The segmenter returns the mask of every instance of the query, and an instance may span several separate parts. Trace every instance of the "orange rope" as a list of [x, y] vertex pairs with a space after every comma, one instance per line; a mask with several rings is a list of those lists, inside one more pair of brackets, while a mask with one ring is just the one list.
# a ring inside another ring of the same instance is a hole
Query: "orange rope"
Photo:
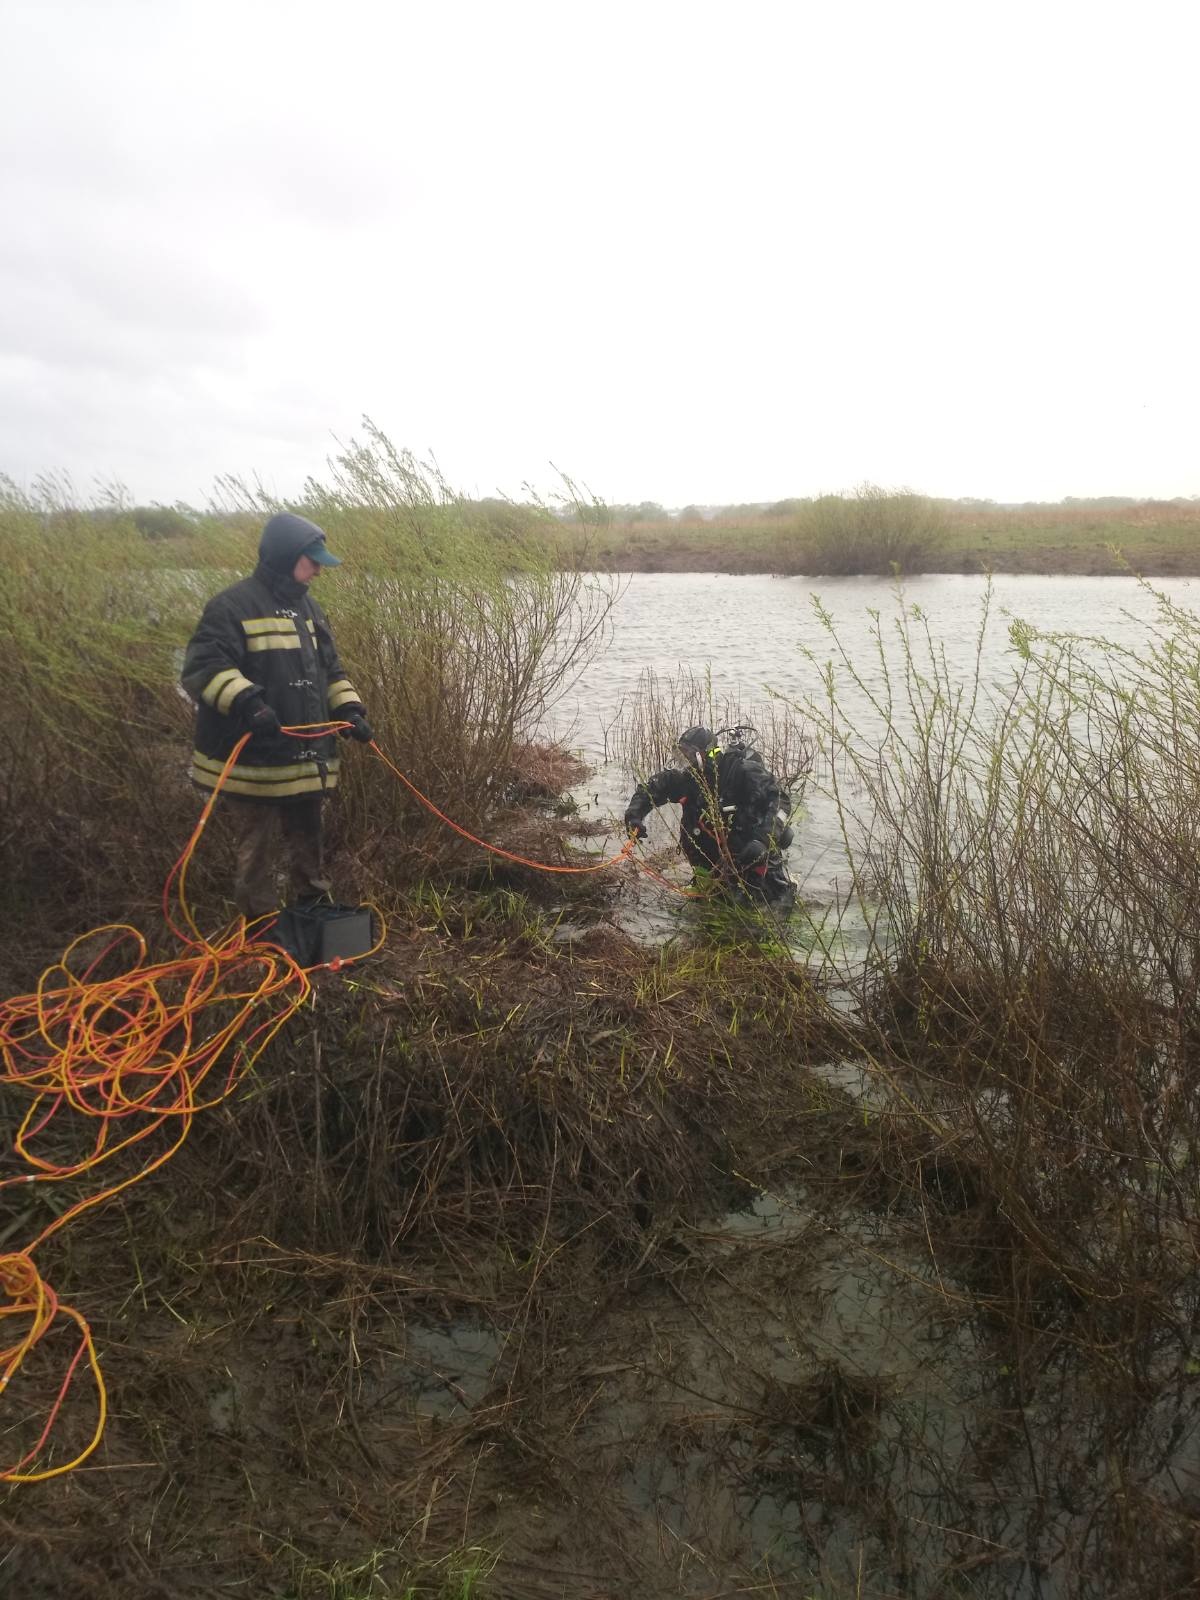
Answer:
[[[0, 1475], [7, 1482], [34, 1482], [57, 1476], [82, 1462], [98, 1445], [107, 1417], [107, 1395], [88, 1322], [74, 1309], [62, 1303], [41, 1278], [27, 1251], [0, 1257], [0, 1288], [11, 1303], [0, 1307], [0, 1316], [27, 1316], [30, 1322], [25, 1334], [0, 1352], [0, 1394], [26, 1357], [47, 1332], [60, 1313], [74, 1321], [82, 1334], [38, 1440], [13, 1466]], [[37, 1472], [24, 1471], [38, 1456], [52, 1430], [82, 1356], [86, 1355], [98, 1396], [97, 1419], [91, 1442], [67, 1465]]]
[[659, 873], [638, 857], [633, 857], [633, 865], [647, 877], [661, 886], [684, 898], [710, 898], [705, 890], [685, 887], [676, 883]]
[[427, 810], [463, 838], [480, 847], [513, 862], [542, 872], [568, 874], [588, 874], [600, 871], [626, 860], [651, 880], [683, 898], [708, 898], [705, 891], [680, 886], [659, 873], [634, 854], [639, 839], [632, 834], [625, 845], [616, 855], [586, 866], [554, 865], [535, 861], [515, 854], [479, 838], [455, 822], [443, 812], [384, 754], [374, 740], [369, 746], [376, 755]]
[[637, 841], [632, 836], [617, 855], [586, 866], [555, 865], [537, 862], [513, 853], [479, 838], [452, 820], [412, 783], [410, 779], [386, 756], [373, 739], [369, 746], [377, 756], [426, 809], [462, 837], [482, 848], [517, 864], [548, 873], [584, 875], [597, 872], [630, 858]]

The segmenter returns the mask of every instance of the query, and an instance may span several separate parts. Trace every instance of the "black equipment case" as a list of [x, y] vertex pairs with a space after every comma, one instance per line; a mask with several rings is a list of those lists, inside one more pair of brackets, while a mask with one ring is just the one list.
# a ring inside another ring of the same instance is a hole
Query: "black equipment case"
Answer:
[[372, 949], [377, 939], [374, 915], [369, 907], [337, 905], [326, 900], [285, 907], [265, 936], [266, 941], [281, 946], [302, 969], [362, 956]]

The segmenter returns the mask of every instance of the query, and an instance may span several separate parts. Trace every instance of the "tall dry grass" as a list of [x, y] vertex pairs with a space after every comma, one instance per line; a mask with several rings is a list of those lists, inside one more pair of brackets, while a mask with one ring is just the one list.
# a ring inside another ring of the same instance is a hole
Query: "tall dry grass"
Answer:
[[7, 731], [0, 749], [0, 877], [5, 913], [26, 928], [56, 902], [96, 911], [95, 885], [124, 879], [134, 901], [148, 892], [152, 875], [169, 864], [163, 841], [178, 838], [189, 808], [181, 774], [190, 714], [174, 685], [182, 615], [195, 604], [183, 574], [172, 572], [124, 516], [54, 504], [53, 485], [27, 496], [0, 482], [0, 673], [6, 686]]
[[787, 702], [773, 697], [749, 702], [733, 691], [715, 692], [709, 674], [682, 665], [666, 676], [652, 668], [644, 668], [632, 693], [625, 697], [606, 736], [606, 755], [640, 777], [680, 762], [677, 739], [689, 726], [706, 726], [716, 733], [741, 729], [798, 806], [814, 759], [814, 745], [801, 718]]
[[[258, 527], [279, 505], [258, 491], [226, 479], [218, 488], [224, 506], [171, 531], [147, 534], [119, 499], [81, 507], [53, 480], [24, 491], [0, 481], [0, 671], [8, 691], [8, 735], [0, 749], [0, 879], [8, 915], [40, 917], [57, 901], [64, 923], [146, 911], [199, 813], [199, 799], [186, 782], [192, 711], [176, 686], [180, 654], [209, 595], [254, 568]], [[381, 745], [439, 806], [476, 829], [499, 809], [519, 743], [536, 735], [542, 716], [601, 642], [614, 593], [613, 585], [555, 569], [550, 515], [525, 508], [479, 508], [455, 497], [438, 475], [372, 432], [332, 464], [329, 483], [309, 483], [303, 510], [324, 524], [346, 563], [316, 591], [330, 616], [344, 663], [365, 699]], [[353, 888], [379, 890], [462, 855], [455, 838], [417, 806], [369, 754], [353, 747], [331, 833]], [[219, 910], [229, 863], [217, 829], [197, 865], [195, 889]]]

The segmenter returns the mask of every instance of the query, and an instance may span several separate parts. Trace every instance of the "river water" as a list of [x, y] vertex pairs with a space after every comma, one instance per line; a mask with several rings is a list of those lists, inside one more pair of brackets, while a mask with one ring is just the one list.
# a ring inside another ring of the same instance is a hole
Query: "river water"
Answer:
[[[745, 704], [764, 703], [772, 692], [798, 704], [822, 697], [822, 665], [836, 655], [834, 641], [814, 611], [817, 601], [830, 619], [838, 641], [869, 681], [880, 677], [873, 614], [881, 615], [889, 671], [902, 678], [902, 651], [892, 625], [900, 607], [919, 607], [953, 674], [971, 674], [988, 580], [976, 575], [930, 575], [907, 580], [899, 594], [892, 580], [871, 577], [821, 578], [672, 573], [629, 575], [613, 611], [611, 640], [555, 710], [555, 726], [588, 760], [594, 775], [573, 792], [584, 816], [618, 823], [635, 781], [632, 773], [606, 756], [607, 735], [647, 666], [665, 678], [683, 667], [711, 675], [714, 699], [733, 694]], [[983, 679], [999, 687], [1014, 673], [1016, 660], [1007, 629], [1014, 618], [1044, 631], [1072, 631], [1133, 645], [1156, 615], [1155, 595], [1129, 577], [1003, 575], [992, 579], [990, 620], [982, 651]], [[846, 865], [833, 802], [816, 778], [808, 785], [788, 863], [812, 920], [837, 911], [845, 887]], [[687, 913], [683, 904], [665, 891], [642, 890], [632, 897], [621, 920], [641, 938], [665, 938]], [[1159, 580], [1156, 588], [1175, 603], [1200, 613], [1200, 579]], [[650, 847], [667, 847], [677, 826], [677, 807], [668, 807], [651, 831]], [[861, 732], [871, 734], [872, 713], [864, 697], [849, 688], [846, 702]]]

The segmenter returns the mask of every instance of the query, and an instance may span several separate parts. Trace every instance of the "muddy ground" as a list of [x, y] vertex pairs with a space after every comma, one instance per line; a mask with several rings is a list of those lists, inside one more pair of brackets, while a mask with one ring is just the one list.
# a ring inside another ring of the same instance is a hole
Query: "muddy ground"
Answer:
[[[998, 1312], [990, 1219], [966, 1187], [948, 1182], [922, 1124], [855, 1062], [853, 1026], [776, 946], [639, 948], [611, 929], [556, 925], [514, 895], [488, 891], [414, 901], [368, 968], [324, 982], [232, 1101], [206, 1115], [172, 1163], [46, 1245], [41, 1270], [93, 1323], [112, 1403], [102, 1446], [80, 1470], [45, 1484], [11, 1486], [0, 1508], [0, 1593], [15, 1600], [195, 1600], [215, 1596], [371, 1600], [411, 1595], [590, 1600], [659, 1596], [1006, 1597], [1034, 1600], [1194, 1594], [1200, 1584], [1200, 1463], [1195, 1425], [1200, 1383], [1179, 1344], [1149, 1333], [1137, 1374], [1072, 1342], [1069, 1306], [1048, 1301], [1043, 1325], [1018, 1337]], [[35, 1362], [7, 1402], [6, 1458], [36, 1431], [66, 1339]], [[95, 1417], [85, 1387], [63, 1416], [58, 1451], [87, 1438]], [[18, 1232], [31, 1221], [14, 1201], [6, 1225]], [[62, 1204], [45, 1188], [29, 1206]]]

